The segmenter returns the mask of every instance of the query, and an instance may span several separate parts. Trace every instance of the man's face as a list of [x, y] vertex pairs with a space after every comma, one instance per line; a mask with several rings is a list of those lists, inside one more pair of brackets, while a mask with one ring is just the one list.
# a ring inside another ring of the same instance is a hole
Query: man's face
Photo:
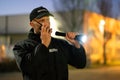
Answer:
[[37, 19], [36, 18], [30, 22], [30, 24], [34, 30], [35, 33], [38, 34], [40, 33], [41, 29], [41, 27], [49, 27], [50, 29], [50, 23], [49, 16], [47, 16]]

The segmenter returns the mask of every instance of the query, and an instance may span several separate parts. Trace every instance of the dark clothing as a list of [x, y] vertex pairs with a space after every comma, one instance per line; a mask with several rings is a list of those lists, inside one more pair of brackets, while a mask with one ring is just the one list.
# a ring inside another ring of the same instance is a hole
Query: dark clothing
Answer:
[[79, 49], [71, 45], [66, 41], [58, 39], [52, 38], [51, 42], [48, 48], [42, 44], [41, 43], [41, 39], [40, 41], [39, 35], [34, 34], [33, 30], [32, 28], [28, 36], [28, 39], [25, 40], [17, 43], [14, 47], [13, 49], [14, 53], [18, 66], [22, 72], [24, 80], [68, 80], [68, 64], [69, 64], [77, 68], [84, 68], [86, 64], [86, 56], [85, 51], [82, 45], [81, 46]]

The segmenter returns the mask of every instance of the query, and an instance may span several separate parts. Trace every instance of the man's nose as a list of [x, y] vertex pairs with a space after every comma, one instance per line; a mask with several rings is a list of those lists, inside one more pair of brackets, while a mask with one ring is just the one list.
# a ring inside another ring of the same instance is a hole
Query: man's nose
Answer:
[[42, 25], [45, 27], [48, 27], [48, 23], [44, 22]]

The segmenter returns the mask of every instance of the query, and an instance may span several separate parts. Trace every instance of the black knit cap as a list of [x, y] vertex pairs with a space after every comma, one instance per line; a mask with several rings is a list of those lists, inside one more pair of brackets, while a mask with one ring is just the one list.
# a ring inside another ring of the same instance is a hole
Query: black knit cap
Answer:
[[46, 16], [53, 16], [45, 7], [39, 6], [41, 7], [38, 7], [32, 10], [29, 17], [30, 19], [31, 22], [34, 18], [40, 19], [39, 18]]

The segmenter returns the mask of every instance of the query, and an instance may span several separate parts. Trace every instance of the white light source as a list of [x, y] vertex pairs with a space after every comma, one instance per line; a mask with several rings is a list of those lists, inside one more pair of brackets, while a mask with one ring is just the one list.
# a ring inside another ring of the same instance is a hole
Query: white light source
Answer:
[[52, 29], [52, 34], [50, 34], [54, 37], [55, 36], [55, 32], [58, 31], [58, 27], [59, 23], [57, 22], [58, 21], [53, 18], [55, 17], [50, 17], [50, 25]]
[[81, 37], [81, 40], [84, 44], [87, 40], [87, 37], [88, 36], [84, 35]]
[[99, 26], [99, 28], [100, 32], [104, 33], [104, 29], [105, 21], [103, 20], [101, 20]]

